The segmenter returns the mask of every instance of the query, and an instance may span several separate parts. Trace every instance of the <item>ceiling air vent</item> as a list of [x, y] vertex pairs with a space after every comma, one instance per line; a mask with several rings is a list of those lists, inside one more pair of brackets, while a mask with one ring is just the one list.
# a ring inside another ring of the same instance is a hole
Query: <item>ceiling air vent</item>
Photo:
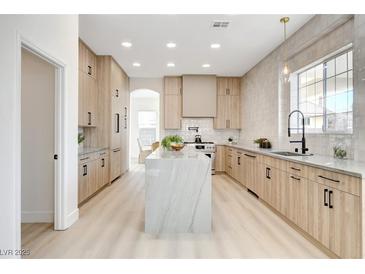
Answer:
[[230, 23], [230, 21], [223, 21], [215, 20], [217, 21], [213, 21], [211, 25], [211, 28], [216, 29], [225, 29], [229, 27]]

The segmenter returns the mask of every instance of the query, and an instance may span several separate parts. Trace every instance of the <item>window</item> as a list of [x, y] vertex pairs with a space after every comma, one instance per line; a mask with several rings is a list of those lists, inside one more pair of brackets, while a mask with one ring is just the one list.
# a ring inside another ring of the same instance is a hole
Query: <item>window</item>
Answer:
[[294, 75], [296, 79], [296, 86], [292, 88], [292, 109], [298, 109], [302, 111], [305, 116], [306, 131], [313, 133], [352, 133], [353, 113], [353, 82], [352, 59], [352, 49], [348, 49], [324, 61]]
[[139, 137], [142, 146], [148, 146], [155, 142], [157, 138], [157, 112], [155, 111], [139, 111], [138, 114], [138, 129]]

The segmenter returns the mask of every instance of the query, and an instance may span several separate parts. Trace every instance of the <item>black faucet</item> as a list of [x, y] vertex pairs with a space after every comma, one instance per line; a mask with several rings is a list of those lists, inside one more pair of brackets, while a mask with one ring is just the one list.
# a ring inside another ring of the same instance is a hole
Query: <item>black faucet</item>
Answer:
[[[302, 117], [302, 140], [300, 141], [290, 141], [290, 143], [301, 143], [302, 145], [302, 149], [301, 147], [302, 153], [302, 154], [306, 154], [306, 153], [308, 150], [308, 148], [306, 148], [305, 131], [305, 118], [303, 113], [299, 110], [295, 110], [291, 112], [288, 117], [288, 137], [292, 136], [291, 135], [290, 120], [290, 119], [293, 113], [300, 113]], [[298, 148], [296, 148], [295, 151], [298, 152]]]

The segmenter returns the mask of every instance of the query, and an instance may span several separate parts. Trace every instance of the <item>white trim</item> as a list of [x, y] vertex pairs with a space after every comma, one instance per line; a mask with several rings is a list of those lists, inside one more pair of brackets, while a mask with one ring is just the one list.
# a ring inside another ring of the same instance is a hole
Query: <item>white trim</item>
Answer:
[[[65, 150], [67, 141], [65, 127], [66, 129], [66, 107], [65, 103], [67, 99], [65, 87], [66, 80], [65, 73], [66, 67], [65, 63], [59, 60], [43, 50], [35, 44], [28, 40], [18, 32], [16, 34], [16, 87], [14, 115], [16, 123], [14, 130], [14, 135], [16, 138], [15, 145], [13, 149], [15, 162], [15, 184], [14, 189], [15, 197], [14, 201], [15, 205], [15, 226], [16, 230], [15, 235], [15, 246], [21, 249], [21, 50], [23, 47], [39, 57], [55, 66], [56, 70], [55, 111], [55, 152], [58, 156], [58, 160], [55, 163], [55, 168], [54, 172], [55, 176], [54, 199], [54, 230], [65, 230], [71, 222], [68, 221], [67, 210], [67, 201], [66, 197], [67, 193], [66, 169], [65, 160], [67, 155]], [[78, 218], [78, 214], [72, 214]]]
[[77, 208], [67, 216], [66, 224], [67, 226], [65, 229], [68, 227], [69, 227], [76, 222], [79, 218], [79, 209]]
[[23, 211], [21, 214], [21, 219], [22, 223], [49, 223], [53, 222], [54, 218], [54, 212], [52, 211], [32, 211], [34, 212]]

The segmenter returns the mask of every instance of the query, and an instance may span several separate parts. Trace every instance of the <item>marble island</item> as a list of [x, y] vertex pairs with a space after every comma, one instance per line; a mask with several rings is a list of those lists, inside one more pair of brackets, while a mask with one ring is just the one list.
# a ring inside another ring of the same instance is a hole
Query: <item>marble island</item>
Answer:
[[166, 151], [160, 148], [146, 158], [145, 165], [146, 169], [145, 218], [145, 231], [152, 234], [169, 233], [206, 233], [211, 232], [211, 224], [212, 186], [210, 158], [189, 148], [185, 148], [181, 151], [177, 152], [173, 151]]

